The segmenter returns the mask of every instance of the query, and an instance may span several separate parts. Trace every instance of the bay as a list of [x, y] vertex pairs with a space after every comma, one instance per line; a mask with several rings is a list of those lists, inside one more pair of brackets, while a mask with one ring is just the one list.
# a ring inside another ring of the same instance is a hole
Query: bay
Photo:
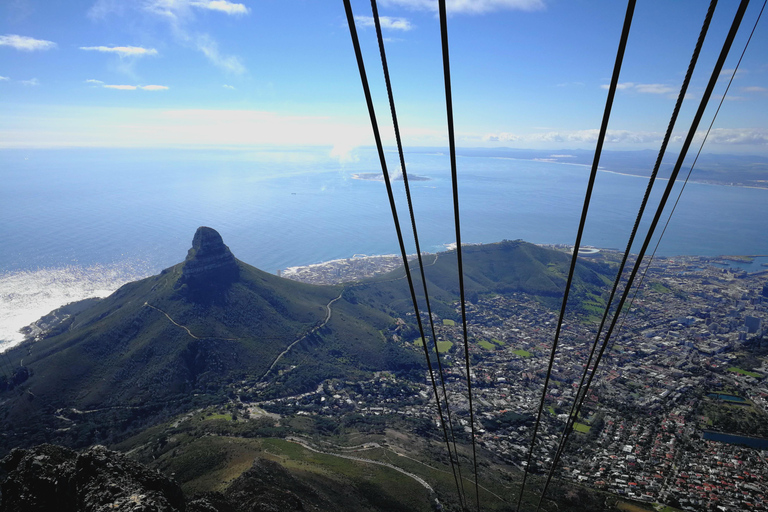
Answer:
[[[152, 274], [184, 259], [196, 227], [206, 225], [217, 229], [238, 259], [273, 273], [282, 268], [360, 255], [400, 253], [383, 181], [353, 179], [356, 173], [381, 173], [375, 150], [362, 148], [340, 158], [331, 155], [330, 148], [207, 149], [28, 149], [0, 150], [0, 241], [0, 340], [18, 342], [17, 329], [64, 303], [91, 295], [105, 295], [125, 282]], [[519, 238], [536, 243], [573, 244], [590, 168], [561, 162], [478, 156], [458, 157], [460, 214], [463, 243], [485, 243]], [[658, 250], [660, 255], [768, 254], [768, 190], [689, 183]], [[436, 252], [455, 241], [449, 158], [436, 150], [409, 151], [406, 160], [409, 172], [429, 179], [410, 183], [422, 250]], [[621, 168], [599, 171], [582, 244], [623, 249], [648, 180], [621, 173]], [[401, 180], [393, 182], [408, 253], [415, 252]], [[398, 174], [396, 152], [386, 153], [391, 174]], [[660, 192], [652, 193], [651, 204], [658, 200]]]

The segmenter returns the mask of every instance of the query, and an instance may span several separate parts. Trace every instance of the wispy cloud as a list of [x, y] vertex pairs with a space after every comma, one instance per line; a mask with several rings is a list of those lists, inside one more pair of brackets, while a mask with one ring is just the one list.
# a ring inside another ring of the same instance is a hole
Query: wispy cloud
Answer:
[[[544, 9], [546, 6], [544, 0], [446, 0], [446, 9], [448, 13], [459, 14], [480, 14], [497, 11], [506, 10], [515, 10], [532, 11]], [[382, 0], [383, 6], [396, 6], [403, 7], [414, 10], [419, 10], [438, 11], [438, 4], [437, 0]]]
[[227, 84], [225, 84], [221, 86], [226, 89], [235, 90], [235, 87]]
[[[644, 94], [648, 94], [669, 95], [677, 92], [677, 89], [669, 85], [656, 83], [648, 84], [628, 82], [617, 83], [617, 90], [621, 90], [632, 91]], [[610, 84], [603, 84], [599, 87], [606, 90], [610, 88]]]
[[118, 55], [122, 58], [129, 57], [153, 56], [158, 54], [157, 50], [153, 48], [147, 48], [132, 46], [118, 46], [114, 47], [100, 46], [91, 46], [87, 47], [80, 47], [81, 50], [102, 52], [103, 53], [113, 53]]
[[[109, 15], [125, 15], [127, 10], [136, 11], [142, 15], [161, 19], [169, 25], [172, 34], [178, 43], [195, 49], [200, 52], [214, 65], [230, 73], [241, 74], [247, 70], [239, 57], [226, 54], [220, 50], [218, 42], [209, 34], [193, 30], [196, 20], [196, 12], [211, 11], [233, 16], [244, 16], [251, 10], [243, 4], [224, 0], [136, 0], [132, 2], [125, 2], [121, 0], [97, 0], [90, 10], [88, 15], [95, 19], [105, 18]], [[155, 50], [148, 49], [141, 55], [146, 55]], [[98, 48], [102, 51], [118, 51], [102, 49], [107, 47], [88, 47]], [[137, 47], [114, 47], [132, 49]]]
[[[617, 83], [617, 87], [616, 85], [617, 90], [626, 90], [631, 89], [635, 87], [635, 84], [631, 82], [626, 82], [622, 83]], [[600, 87], [607, 90], [610, 88], [610, 84], [602, 84]]]
[[108, 89], [125, 90], [136, 90], [138, 86], [132, 85], [116, 85], [104, 84], [103, 87]]
[[199, 34], [195, 39], [195, 44], [198, 50], [202, 52], [214, 65], [228, 72], [236, 74], [241, 74], [245, 72], [245, 68], [239, 58], [235, 56], [222, 55], [219, 50], [218, 44], [213, 38], [206, 34]]
[[[382, 29], [407, 31], [411, 30], [415, 27], [405, 18], [398, 17], [380, 16], [379, 19]], [[373, 17], [367, 16], [355, 16], [355, 21], [358, 26], [363, 27], [375, 27], [375, 21]]]
[[756, 86], [746, 86], [748, 87], [743, 87], [742, 86], [741, 91], [751, 93], [764, 93], [768, 92], [768, 88], [764, 87]]
[[190, 2], [190, 6], [211, 10], [223, 12], [230, 15], [243, 15], [249, 13], [249, 9], [243, 4], [239, 3], [233, 3], [226, 0], [208, 0], [204, 1], [194, 1]]
[[85, 83], [95, 84], [96, 85], [100, 85], [104, 84], [104, 82], [99, 80], [93, 79], [89, 79], [85, 80]]
[[[247, 14], [251, 11], [244, 4], [231, 2], [227, 0], [147, 0], [143, 2], [143, 10], [174, 20], [185, 17], [190, 15], [192, 10], [199, 9], [220, 12], [229, 15], [239, 16]], [[110, 3], [110, 0], [100, 0], [99, 3], [104, 4]]]
[[25, 51], [34, 51], [51, 49], [56, 47], [56, 43], [51, 41], [43, 40], [25, 36], [12, 34], [0, 36], [0, 46], [9, 46], [18, 50]]
[[29, 86], [33, 87], [41, 85], [40, 84], [39, 80], [36, 78], [31, 78], [33, 79], [25, 80], [21, 80], [20, 83], [25, 86]]
[[730, 69], [724, 69], [720, 71], [719, 78], [722, 79], [730, 79], [733, 74], [735, 70], [735, 77], [741, 77], [746, 74], [748, 74], [748, 70], [741, 68], [737, 70], [732, 68]]
[[635, 90], [640, 93], [649, 94], [668, 94], [676, 92], [675, 88], [667, 85], [661, 84], [635, 84]]
[[156, 85], [148, 85], [144, 86], [138, 85], [119, 85], [105, 84], [97, 80], [88, 80], [85, 82], [100, 84], [104, 88], [118, 90], [135, 90], [158, 91], [168, 90], [170, 88], [168, 86]]
[[11, 79], [9, 77], [1, 76], [0, 77], [0, 81], [7, 81]]

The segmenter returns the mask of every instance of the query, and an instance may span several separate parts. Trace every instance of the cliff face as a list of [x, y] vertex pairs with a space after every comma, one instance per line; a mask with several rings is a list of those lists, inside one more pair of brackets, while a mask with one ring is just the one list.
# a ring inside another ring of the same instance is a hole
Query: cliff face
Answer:
[[194, 236], [192, 246], [188, 252], [182, 271], [182, 279], [189, 280], [200, 276], [204, 274], [237, 272], [237, 266], [235, 258], [228, 247], [224, 244], [221, 236], [216, 230], [203, 226], [198, 228]]

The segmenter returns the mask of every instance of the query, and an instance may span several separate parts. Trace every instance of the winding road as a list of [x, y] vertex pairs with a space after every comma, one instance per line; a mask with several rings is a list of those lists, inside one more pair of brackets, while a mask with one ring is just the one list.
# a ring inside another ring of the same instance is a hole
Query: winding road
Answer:
[[434, 493], [433, 488], [423, 479], [417, 475], [404, 470], [390, 463], [366, 459], [359, 457], [328, 452], [325, 452], [309, 444], [305, 441], [297, 437], [289, 436], [286, 440], [300, 445], [306, 449], [318, 453], [338, 457], [350, 460], [384, 466], [399, 472], [415, 480], [424, 487], [431, 493]]
[[329, 301], [326, 305], [327, 314], [325, 320], [320, 324], [306, 332], [305, 334], [293, 342], [282, 352], [277, 356], [263, 376], [261, 377], [260, 381], [263, 381], [270, 373], [281, 358], [286, 354], [297, 344], [313, 333], [325, 326], [330, 320], [332, 316], [332, 312], [331, 305], [342, 297], [344, 290], [341, 291], [337, 297]]

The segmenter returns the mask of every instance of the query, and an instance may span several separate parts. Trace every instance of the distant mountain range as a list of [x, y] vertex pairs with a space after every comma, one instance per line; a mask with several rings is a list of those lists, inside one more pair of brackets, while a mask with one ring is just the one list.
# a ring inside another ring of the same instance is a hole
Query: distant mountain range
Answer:
[[[407, 378], [424, 380], [425, 361], [409, 340], [397, 341], [396, 333], [415, 328], [396, 321], [413, 311], [403, 268], [373, 279], [336, 286], [309, 285], [276, 277], [237, 260], [214, 229], [199, 227], [185, 261], [146, 279], [126, 284], [107, 298], [65, 308], [46, 317], [36, 339], [25, 342], [2, 357], [15, 368], [14, 375], [0, 379], [1, 450], [51, 441], [75, 447], [116, 440], [191, 408], [230, 401], [235, 395], [252, 400], [311, 391], [327, 378], [368, 379], [374, 371], [388, 370]], [[559, 306], [570, 261], [568, 254], [519, 241], [506, 241], [495, 244], [464, 247], [466, 292], [471, 301], [481, 294], [523, 292], [553, 307]], [[455, 250], [429, 257], [424, 265], [433, 306], [440, 317], [456, 317], [454, 302], [458, 295]], [[610, 268], [580, 261], [574, 284], [574, 301], [599, 301]]]
[[[700, 154], [691, 177], [692, 181], [763, 188], [768, 188], [768, 158], [754, 155], [712, 154]], [[590, 150], [542, 150], [499, 148], [462, 148], [457, 151], [458, 155], [468, 157], [495, 157], [531, 160], [541, 160], [591, 166], [594, 158], [594, 152]], [[639, 151], [601, 151], [600, 168], [619, 173], [650, 177], [658, 154], [656, 150], [641, 150]], [[674, 153], [667, 153], [659, 171], [659, 176], [663, 178], [668, 176], [676, 162], [678, 155]], [[695, 155], [691, 151], [683, 165], [679, 179], [683, 180], [693, 162]], [[430, 148], [423, 151], [435, 151]]]

